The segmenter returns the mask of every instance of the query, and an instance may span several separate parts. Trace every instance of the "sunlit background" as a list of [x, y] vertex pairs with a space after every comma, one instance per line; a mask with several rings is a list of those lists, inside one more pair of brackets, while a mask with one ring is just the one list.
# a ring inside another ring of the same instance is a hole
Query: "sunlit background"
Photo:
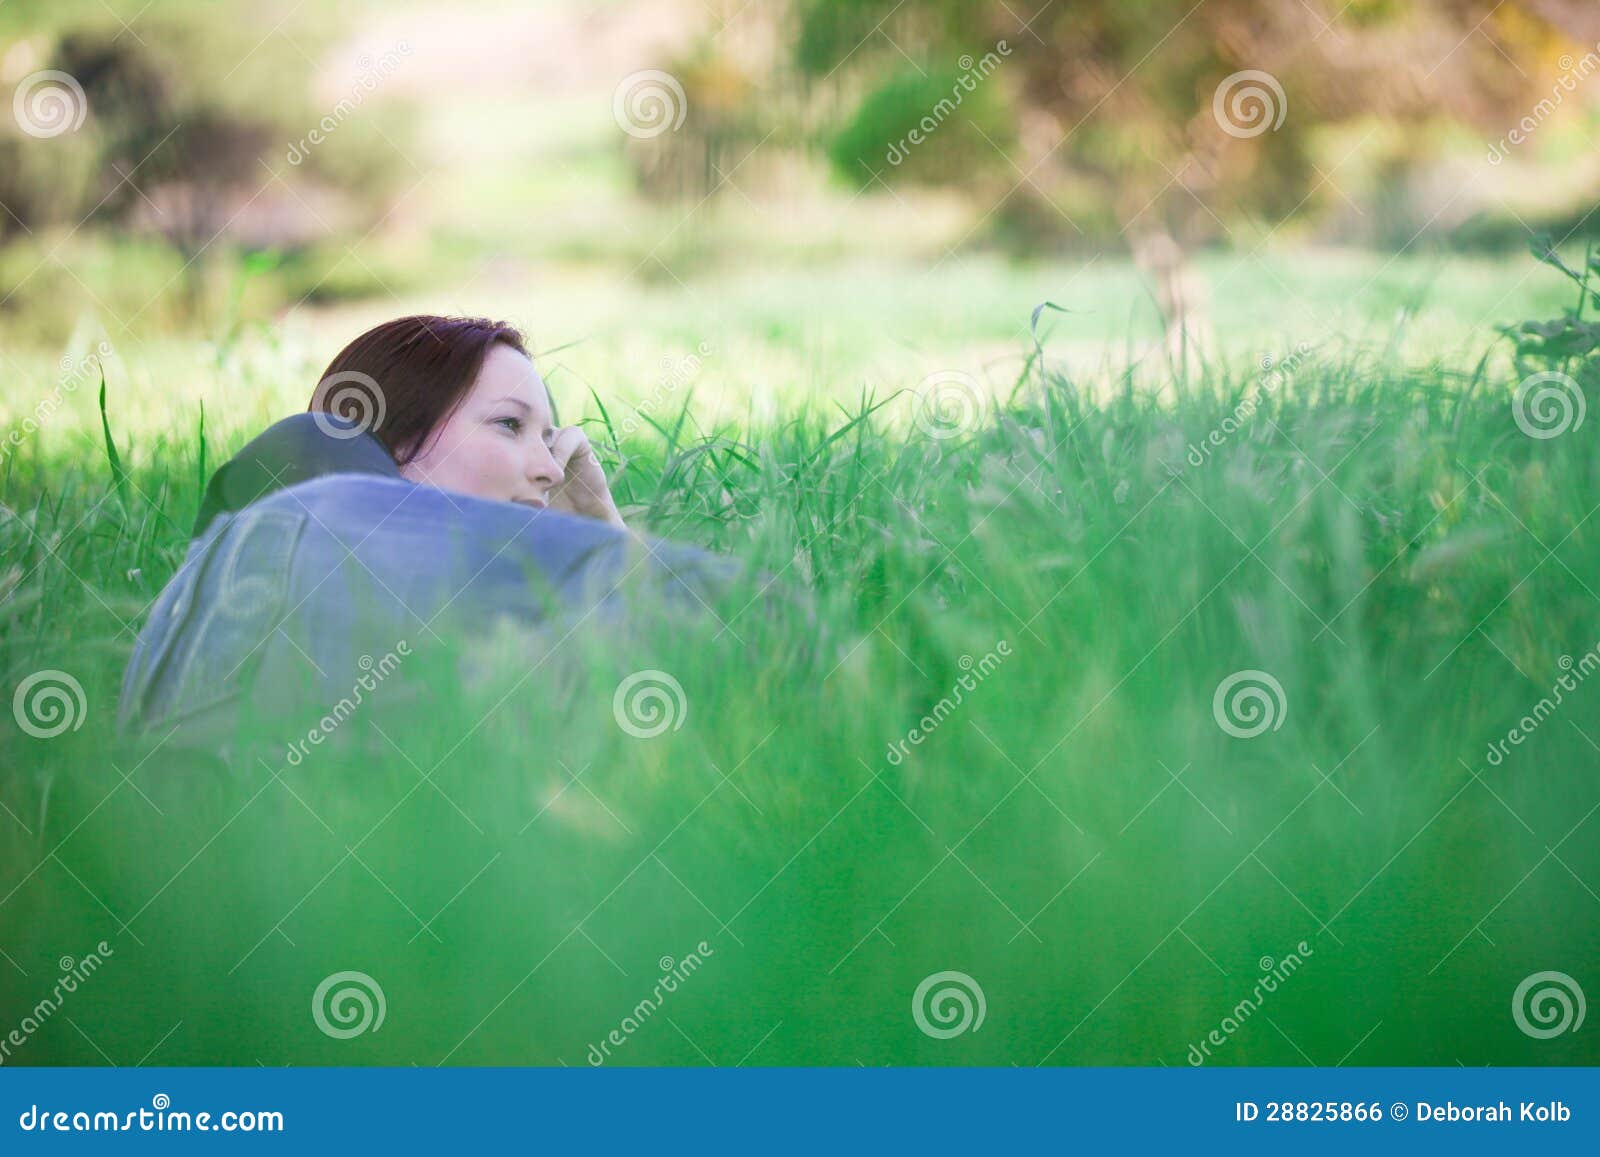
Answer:
[[158, 395], [160, 423], [182, 419], [204, 398], [216, 429], [239, 432], [302, 405], [322, 364], [365, 324], [407, 311], [471, 313], [518, 321], [546, 354], [542, 364], [568, 408], [678, 393], [708, 423], [796, 400], [879, 396], [949, 368], [1008, 389], [1030, 350], [1029, 313], [1048, 299], [1054, 352], [1085, 368], [1143, 357], [1180, 313], [1195, 343], [1258, 355], [1341, 337], [1401, 338], [1425, 355], [1468, 344], [1555, 298], [1520, 257], [1537, 232], [1588, 237], [1600, 178], [1600, 14], [1563, 0], [1322, 3], [1014, 0], [684, 0], [680, 3], [225, 4], [8, 1], [0, 7], [0, 86], [59, 69], [82, 87], [55, 111], [41, 89], [33, 136], [15, 115], [0, 121], [0, 349], [20, 369], [109, 340], [129, 373], [122, 420]]

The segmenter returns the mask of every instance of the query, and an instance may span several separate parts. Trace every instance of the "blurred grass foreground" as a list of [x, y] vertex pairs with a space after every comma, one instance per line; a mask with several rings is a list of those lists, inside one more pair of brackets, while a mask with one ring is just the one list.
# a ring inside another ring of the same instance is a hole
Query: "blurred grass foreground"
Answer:
[[[964, 3], [600, 4], [243, 10], [162, 0], [142, 12], [15, 0], [0, 7], [0, 78], [10, 94], [46, 71], [73, 77], [87, 115], [0, 123], [0, 659], [11, 714], [0, 728], [0, 1062], [8, 1064], [1266, 1064], [1597, 1064], [1585, 1000], [1600, 989], [1600, 477], [1593, 150], [1592, 11], [1560, 3], [1357, 5]], [[371, 321], [423, 309], [512, 318], [534, 335], [564, 420], [584, 420], [631, 525], [733, 555], [777, 578], [775, 590], [631, 632], [491, 629], [462, 652], [423, 629], [348, 671], [349, 697], [304, 720], [257, 719], [252, 757], [229, 765], [112, 741], [119, 678], [148, 606], [180, 564], [208, 473], [270, 420], [302, 408], [328, 355]], [[1232, 120], [1228, 81], [1250, 69], [1282, 126]], [[766, 613], [786, 589], [803, 589], [816, 619]], [[666, 115], [629, 104], [642, 74]]]

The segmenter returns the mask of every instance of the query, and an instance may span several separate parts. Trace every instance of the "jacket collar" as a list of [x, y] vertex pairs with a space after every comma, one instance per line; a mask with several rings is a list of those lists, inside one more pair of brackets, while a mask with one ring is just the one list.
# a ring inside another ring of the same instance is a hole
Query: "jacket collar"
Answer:
[[370, 432], [351, 420], [323, 412], [306, 412], [283, 419], [262, 432], [215, 472], [208, 485], [191, 536], [199, 538], [219, 514], [232, 513], [275, 491], [330, 474], [349, 473], [400, 477], [399, 469], [384, 445]]

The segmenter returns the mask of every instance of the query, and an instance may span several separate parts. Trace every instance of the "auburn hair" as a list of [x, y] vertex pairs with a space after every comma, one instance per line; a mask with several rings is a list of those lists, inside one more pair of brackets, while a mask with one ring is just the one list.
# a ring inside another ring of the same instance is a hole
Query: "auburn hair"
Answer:
[[420, 454], [428, 435], [437, 429], [469, 392], [491, 347], [499, 342], [531, 358], [521, 331], [509, 323], [477, 318], [413, 315], [386, 322], [361, 334], [342, 349], [323, 372], [307, 410], [330, 413], [356, 421], [381, 441], [400, 466]]

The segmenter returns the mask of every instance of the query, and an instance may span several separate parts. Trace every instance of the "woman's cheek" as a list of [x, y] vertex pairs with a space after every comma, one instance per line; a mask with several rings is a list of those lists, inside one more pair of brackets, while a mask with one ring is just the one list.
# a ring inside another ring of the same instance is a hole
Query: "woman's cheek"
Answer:
[[492, 467], [493, 475], [492, 484], [497, 492], [496, 497], [505, 500], [512, 500], [522, 489], [522, 474], [521, 459], [516, 446], [502, 437], [491, 453], [486, 453], [482, 460], [486, 467]]

